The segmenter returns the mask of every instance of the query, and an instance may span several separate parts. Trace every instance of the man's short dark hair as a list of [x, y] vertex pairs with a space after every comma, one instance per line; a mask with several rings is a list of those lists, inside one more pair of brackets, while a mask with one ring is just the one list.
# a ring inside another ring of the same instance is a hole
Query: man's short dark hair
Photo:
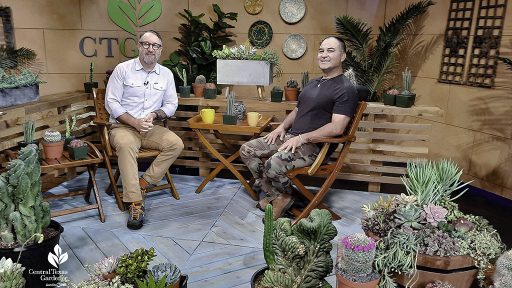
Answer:
[[340, 48], [340, 50], [344, 53], [346, 53], [346, 45], [343, 39], [339, 36], [328, 36], [323, 39], [322, 39], [321, 43], [327, 39], [329, 38], [333, 38], [337, 40], [339, 44]]
[[152, 30], [148, 30], [140, 34], [139, 40], [147, 33], [151, 33], [158, 37], [161, 42], [163, 41], [161, 35], [156, 31]]

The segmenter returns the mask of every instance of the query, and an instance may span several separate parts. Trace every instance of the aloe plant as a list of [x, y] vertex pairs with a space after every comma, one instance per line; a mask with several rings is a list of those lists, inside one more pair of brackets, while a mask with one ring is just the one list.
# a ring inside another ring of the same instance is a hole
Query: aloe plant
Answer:
[[345, 42], [347, 46], [347, 55], [344, 65], [353, 69], [356, 75], [358, 84], [367, 87], [370, 91], [373, 98], [376, 92], [380, 91], [389, 86], [396, 72], [398, 59], [397, 56], [399, 49], [409, 35], [408, 32], [413, 30], [415, 25], [414, 20], [419, 16], [427, 12], [429, 6], [434, 5], [434, 2], [429, 0], [423, 0], [412, 4], [398, 14], [389, 21], [379, 28], [379, 33], [374, 42], [373, 32], [372, 28], [366, 23], [349, 15], [337, 17], [335, 21], [337, 31]]

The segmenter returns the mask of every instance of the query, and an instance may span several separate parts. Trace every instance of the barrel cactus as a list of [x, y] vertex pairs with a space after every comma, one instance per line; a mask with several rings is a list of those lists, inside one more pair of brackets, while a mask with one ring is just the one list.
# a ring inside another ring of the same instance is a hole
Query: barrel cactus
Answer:
[[[333, 261], [330, 255], [332, 247], [331, 241], [337, 234], [336, 228], [332, 223], [331, 214], [326, 210], [315, 209], [311, 212], [309, 217], [301, 220], [292, 226], [290, 219], [280, 218], [274, 222], [266, 219], [265, 225], [273, 225], [272, 234], [272, 245], [275, 264], [273, 268], [269, 265], [269, 270], [265, 271], [261, 284], [265, 287], [283, 287], [292, 288], [323, 287], [332, 287], [323, 279], [332, 272], [333, 266]], [[267, 255], [266, 260], [273, 258]]]
[[21, 288], [25, 287], [25, 280], [23, 277], [23, 272], [25, 269], [21, 264], [15, 263], [9, 258], [2, 257], [0, 260], [0, 288]]
[[494, 288], [499, 288], [512, 287], [512, 249], [503, 254], [499, 257], [496, 263], [496, 268], [495, 273], [493, 277], [494, 283]]
[[50, 224], [50, 208], [48, 203], [43, 201], [42, 197], [40, 176], [41, 170], [35, 145], [30, 145], [20, 150], [19, 158], [11, 161], [7, 167], [8, 170], [0, 175], [0, 238], [1, 242], [11, 245], [22, 245], [35, 234], [40, 234]]
[[49, 142], [58, 142], [62, 140], [62, 136], [60, 132], [59, 131], [51, 130], [46, 130], [43, 136], [44, 141]]

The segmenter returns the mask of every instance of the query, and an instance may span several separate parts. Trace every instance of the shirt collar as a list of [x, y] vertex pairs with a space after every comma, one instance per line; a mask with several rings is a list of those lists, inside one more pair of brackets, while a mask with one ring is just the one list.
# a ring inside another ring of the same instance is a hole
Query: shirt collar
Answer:
[[[139, 57], [135, 58], [135, 69], [136, 71], [143, 70], [144, 68], [141, 63]], [[153, 72], [153, 70], [156, 74], [160, 75], [160, 66], [157, 62], [156, 64], [152, 71], [149, 72]]]

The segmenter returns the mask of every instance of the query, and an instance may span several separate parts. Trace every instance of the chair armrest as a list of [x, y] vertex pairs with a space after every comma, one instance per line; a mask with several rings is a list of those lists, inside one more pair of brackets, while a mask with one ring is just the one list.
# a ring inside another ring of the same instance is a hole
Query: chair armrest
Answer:
[[314, 137], [309, 139], [309, 142], [314, 143], [344, 143], [349, 141], [353, 141], [352, 142], [356, 140], [356, 138], [355, 136], [347, 135], [348, 136], [336, 137], [338, 138], [320, 137]]
[[98, 119], [94, 118], [96, 119], [93, 119], [93, 123], [97, 125], [103, 126], [107, 126], [107, 127], [112, 125], [112, 123], [102, 120]]
[[325, 142], [317, 157], [314, 162], [310, 167], [308, 170], [308, 175], [310, 176], [314, 175], [319, 168], [323, 162], [325, 158], [329, 148], [330, 144]]

